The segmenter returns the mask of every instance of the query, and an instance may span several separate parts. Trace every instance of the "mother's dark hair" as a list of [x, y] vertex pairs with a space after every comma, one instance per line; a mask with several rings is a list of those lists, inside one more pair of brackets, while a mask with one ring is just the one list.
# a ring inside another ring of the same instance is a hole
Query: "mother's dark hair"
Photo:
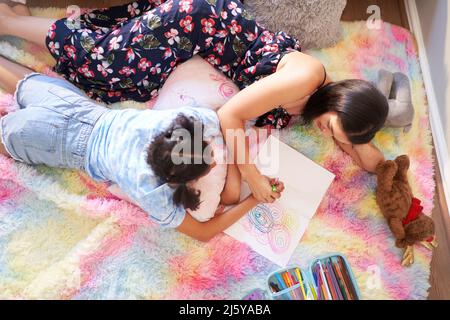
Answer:
[[387, 99], [377, 88], [367, 81], [355, 79], [350, 79], [336, 82], [332, 82], [317, 90], [309, 99], [302, 113], [302, 117], [306, 123], [309, 123], [319, 116], [327, 112], [336, 112], [342, 125], [344, 131], [352, 144], [364, 144], [370, 142], [385, 123], [388, 113], [389, 108]]
[[[208, 154], [205, 150], [208, 146], [207, 142], [203, 140], [203, 125], [197, 121], [197, 124], [201, 124], [201, 130], [195, 131], [196, 121], [192, 118], [180, 114], [172, 122], [168, 128], [156, 136], [154, 138], [147, 151], [147, 162], [150, 166], [157, 177], [174, 188], [173, 202], [177, 205], [181, 205], [186, 209], [194, 210], [198, 208], [200, 203], [200, 191], [192, 188], [186, 184], [204, 175], [208, 172], [212, 158], [212, 154]], [[182, 141], [177, 138], [180, 135], [175, 131], [181, 129], [186, 130], [190, 140], [187, 145], [191, 147], [189, 151], [184, 148], [173, 150]], [[180, 163], [173, 162], [173, 152], [180, 152], [176, 155], [185, 160]], [[201, 148], [196, 148], [196, 143], [195, 139], [202, 139], [201, 144]], [[201, 135], [196, 136], [199, 131]]]

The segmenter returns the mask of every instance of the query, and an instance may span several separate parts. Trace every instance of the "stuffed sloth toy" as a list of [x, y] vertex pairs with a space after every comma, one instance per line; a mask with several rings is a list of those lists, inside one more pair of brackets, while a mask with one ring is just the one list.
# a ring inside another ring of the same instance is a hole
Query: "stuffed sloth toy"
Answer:
[[434, 236], [435, 232], [433, 220], [422, 212], [423, 207], [420, 204], [420, 200], [414, 198], [408, 181], [407, 174], [410, 162], [407, 155], [398, 156], [394, 161], [390, 160], [379, 163], [376, 169], [377, 179], [376, 201], [388, 223], [391, 231], [396, 239], [396, 246], [405, 250], [402, 261], [402, 266], [410, 266], [414, 261], [414, 257], [413, 244], [419, 242], [427, 248], [431, 250], [438, 245]]
[[405, 132], [410, 130], [414, 116], [414, 108], [412, 102], [410, 83], [408, 76], [406, 74], [397, 72], [393, 73], [383, 69], [380, 69], [378, 75], [378, 80], [376, 84], [377, 88], [388, 98], [389, 110], [385, 125], [388, 127], [395, 127], [399, 128], [403, 127]]

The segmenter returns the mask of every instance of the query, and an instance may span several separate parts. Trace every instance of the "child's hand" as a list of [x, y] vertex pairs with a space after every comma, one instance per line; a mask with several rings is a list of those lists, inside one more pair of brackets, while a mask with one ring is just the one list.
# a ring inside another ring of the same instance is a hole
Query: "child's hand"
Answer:
[[272, 186], [273, 190], [281, 194], [284, 190], [285, 189], [284, 184], [284, 183], [280, 181], [276, 178], [272, 178], [270, 179], [270, 183]]

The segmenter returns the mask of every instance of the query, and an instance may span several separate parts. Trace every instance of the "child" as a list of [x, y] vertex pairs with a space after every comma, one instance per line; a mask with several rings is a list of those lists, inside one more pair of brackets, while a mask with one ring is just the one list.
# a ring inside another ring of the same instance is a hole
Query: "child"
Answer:
[[[196, 209], [199, 204], [199, 192], [186, 184], [207, 174], [214, 164], [208, 152], [209, 141], [216, 139], [222, 140], [217, 114], [212, 110], [200, 108], [187, 108], [163, 111], [126, 109], [122, 110], [110, 110], [92, 101], [82, 92], [67, 81], [38, 74], [0, 57], [0, 85], [12, 94], [16, 88], [15, 99], [20, 109], [3, 117], [0, 122], [2, 143], [0, 152], [30, 165], [44, 164], [48, 166], [84, 170], [95, 180], [115, 183], [157, 223], [165, 227], [174, 228], [198, 240], [207, 241], [233, 224], [258, 203], [252, 195], [228, 211], [202, 224], [186, 213], [186, 209]], [[232, 187], [240, 184], [235, 166], [229, 166], [229, 175], [222, 196], [223, 202], [233, 202], [239, 189]], [[279, 198], [284, 188], [281, 182], [273, 194], [274, 199]], [[195, 125], [200, 122], [203, 133], [198, 138], [195, 134]], [[179, 148], [182, 142], [192, 146], [198, 143], [201, 147]], [[182, 158], [185, 162], [179, 163], [174, 155]], [[186, 133], [190, 141], [184, 140]], [[183, 132], [183, 140], [178, 138]]]

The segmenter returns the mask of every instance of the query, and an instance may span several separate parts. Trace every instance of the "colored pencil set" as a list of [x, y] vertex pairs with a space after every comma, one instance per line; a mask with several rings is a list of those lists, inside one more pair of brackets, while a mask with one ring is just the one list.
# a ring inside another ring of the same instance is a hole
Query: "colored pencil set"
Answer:
[[317, 294], [320, 300], [358, 300], [358, 295], [353, 282], [352, 277], [349, 273], [346, 262], [339, 255], [318, 260], [316, 262], [312, 267], [312, 272], [314, 280], [317, 285]]
[[299, 268], [294, 266], [286, 269], [279, 270], [271, 274], [268, 279], [268, 284], [271, 297], [275, 299], [284, 300], [359, 300], [359, 292], [353, 274], [347, 261], [343, 256], [336, 254], [314, 260], [310, 266], [309, 274], [305, 273]]
[[314, 288], [304, 276], [299, 268], [291, 268], [278, 273], [275, 273], [273, 279], [269, 280], [269, 285], [272, 293], [276, 293], [280, 292], [287, 290], [286, 298], [290, 300], [313, 300], [316, 295]]

